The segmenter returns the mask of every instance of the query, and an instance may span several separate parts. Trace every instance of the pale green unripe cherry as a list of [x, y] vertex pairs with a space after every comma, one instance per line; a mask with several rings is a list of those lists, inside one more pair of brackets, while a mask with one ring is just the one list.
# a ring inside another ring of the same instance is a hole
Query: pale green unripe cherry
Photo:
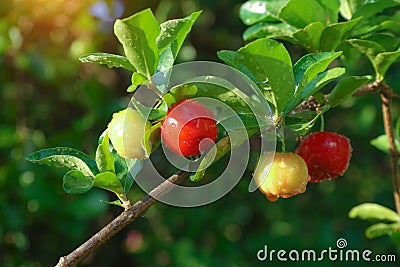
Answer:
[[114, 148], [120, 156], [126, 158], [130, 158], [145, 159], [146, 155], [145, 150], [142, 144], [142, 141], [145, 131], [150, 128], [150, 124], [138, 111], [128, 108], [117, 113], [114, 113], [111, 121], [108, 125], [108, 134], [112, 144]]

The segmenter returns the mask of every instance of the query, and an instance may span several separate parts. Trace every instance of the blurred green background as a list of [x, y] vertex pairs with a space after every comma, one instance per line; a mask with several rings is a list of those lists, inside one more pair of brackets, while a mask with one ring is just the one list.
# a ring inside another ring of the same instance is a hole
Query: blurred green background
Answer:
[[[201, 60], [217, 61], [216, 52], [222, 49], [236, 49], [243, 45], [241, 37], [244, 27], [238, 17], [238, 10], [242, 1], [234, 0], [169, 0], [157, 1], [137, 0], [133, 1], [55, 0], [10, 0], [0, 2], [0, 93], [1, 97], [0, 148], [0, 266], [54, 266], [59, 257], [68, 253], [96, 232], [120, 212], [119, 208], [100, 203], [100, 199], [112, 199], [106, 192], [95, 189], [84, 195], [68, 195], [63, 192], [61, 180], [64, 171], [31, 164], [24, 160], [25, 155], [39, 149], [58, 146], [69, 146], [93, 155], [99, 134], [103, 131], [114, 112], [126, 107], [129, 99], [125, 91], [130, 82], [130, 74], [126, 71], [89, 64], [81, 64], [77, 58], [86, 53], [98, 51], [121, 54], [121, 48], [112, 32], [113, 20], [150, 7], [160, 21], [184, 16], [201, 8], [203, 12], [183, 48], [178, 61]], [[251, 170], [228, 195], [212, 204], [196, 208], [177, 208], [158, 203], [82, 263], [82, 266], [281, 266], [316, 266], [313, 262], [300, 263], [259, 262], [255, 254], [266, 245], [271, 249], [314, 249], [318, 251], [336, 246], [336, 239], [345, 238], [350, 249], [370, 249], [375, 254], [395, 254], [400, 261], [400, 249], [387, 237], [370, 240], [364, 237], [364, 231], [369, 222], [348, 219], [347, 212], [355, 205], [365, 202], [376, 202], [394, 209], [389, 158], [368, 144], [371, 139], [383, 133], [379, 97], [365, 96], [348, 102], [327, 114], [326, 129], [348, 135], [354, 148], [351, 166], [345, 176], [333, 181], [309, 185], [305, 194], [271, 203], [259, 192], [249, 193], [247, 189], [251, 176]], [[398, 93], [400, 86], [400, 67], [398, 63], [389, 70], [388, 82]], [[350, 67], [351, 72], [357, 74], [370, 74], [371, 67], [365, 59]], [[300, 48], [285, 44], [295, 62], [304, 52]], [[136, 187], [130, 196], [134, 200], [143, 197], [143, 193]], [[361, 263], [336, 261], [334, 266], [357, 266]], [[398, 117], [398, 104], [394, 103], [394, 118]], [[332, 262], [318, 262], [319, 266], [332, 266]], [[398, 266], [398, 263], [379, 263], [383, 266]], [[294, 149], [295, 142], [288, 147]]]

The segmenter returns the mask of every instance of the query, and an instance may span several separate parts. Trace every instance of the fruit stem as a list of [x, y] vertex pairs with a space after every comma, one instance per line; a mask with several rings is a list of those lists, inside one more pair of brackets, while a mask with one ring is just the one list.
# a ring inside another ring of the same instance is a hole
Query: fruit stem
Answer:
[[281, 149], [282, 153], [285, 153], [286, 151], [285, 136], [285, 129], [284, 124], [281, 124], [280, 127], [281, 135], [280, 140], [282, 145]]
[[323, 113], [322, 112], [320, 116], [321, 124], [320, 131], [323, 132], [325, 128], [325, 122]]
[[382, 109], [384, 125], [385, 133], [388, 139], [389, 147], [389, 153], [391, 157], [391, 161], [393, 177], [393, 193], [396, 210], [400, 217], [400, 189], [398, 161], [399, 156], [399, 152], [395, 145], [395, 140], [393, 132], [392, 119], [390, 103], [392, 91], [392, 89], [388, 86], [379, 81], [378, 80], [379, 85], [379, 89], [382, 102]]

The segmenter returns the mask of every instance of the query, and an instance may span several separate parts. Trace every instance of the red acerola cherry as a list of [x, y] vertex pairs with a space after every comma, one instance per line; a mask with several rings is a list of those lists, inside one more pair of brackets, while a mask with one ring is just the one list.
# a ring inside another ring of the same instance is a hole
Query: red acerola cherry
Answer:
[[197, 156], [202, 151], [211, 148], [216, 139], [218, 131], [216, 121], [214, 115], [207, 107], [200, 103], [191, 99], [186, 99], [175, 104], [169, 109], [161, 128], [161, 138], [164, 144], [172, 151], [177, 154], [185, 156]]
[[305, 161], [307, 165], [309, 173], [311, 177], [311, 182], [320, 182], [321, 180], [333, 178], [343, 175], [348, 168], [352, 150], [349, 139], [342, 135], [330, 132], [316, 132], [310, 134], [304, 139], [296, 150], [296, 151]]

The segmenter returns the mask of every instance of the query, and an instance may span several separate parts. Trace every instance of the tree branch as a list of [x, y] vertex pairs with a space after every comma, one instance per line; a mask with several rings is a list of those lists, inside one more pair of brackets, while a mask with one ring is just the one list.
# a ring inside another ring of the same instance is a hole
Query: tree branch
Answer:
[[399, 152], [396, 147], [394, 135], [393, 131], [391, 111], [390, 102], [393, 93], [391, 88], [384, 83], [380, 83], [379, 88], [380, 86], [380, 94], [382, 102], [382, 109], [384, 125], [385, 133], [388, 139], [389, 147], [389, 153], [391, 157], [393, 188], [393, 193], [396, 210], [400, 216], [400, 192], [399, 171], [398, 164]]
[[75, 266], [92, 253], [103, 244], [129, 224], [131, 223], [138, 217], [147, 211], [151, 206], [157, 202], [157, 197], [161, 196], [171, 191], [174, 185], [182, 183], [188, 176], [188, 173], [181, 171], [172, 176], [155, 188], [147, 195], [132, 205], [127, 207], [120, 215], [85, 242], [69, 254], [66, 256], [60, 258], [56, 266], [57, 267], [66, 267]]

